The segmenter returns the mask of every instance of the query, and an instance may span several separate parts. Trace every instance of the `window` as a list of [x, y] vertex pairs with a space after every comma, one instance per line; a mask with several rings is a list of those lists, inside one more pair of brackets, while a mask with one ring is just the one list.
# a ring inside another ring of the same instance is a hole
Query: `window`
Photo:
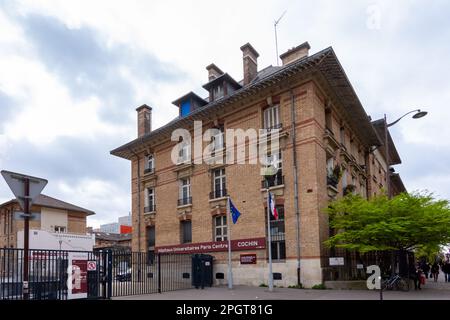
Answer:
[[151, 212], [155, 211], [155, 192], [154, 188], [147, 188], [146, 191], [147, 192], [146, 203], [144, 210], [144, 212]]
[[191, 243], [192, 241], [192, 226], [191, 221], [182, 221], [180, 227], [181, 225], [181, 243]]
[[213, 175], [213, 191], [212, 198], [216, 198], [225, 197], [226, 195], [226, 181], [225, 170], [223, 167], [222, 169], [218, 169], [214, 170]]
[[219, 85], [213, 88], [213, 99], [216, 100], [222, 98], [224, 95], [223, 86], [221, 85]]
[[188, 143], [183, 143], [180, 147], [179, 151], [178, 160], [178, 164], [189, 162], [190, 158], [190, 144]]
[[332, 113], [330, 109], [326, 109], [325, 112], [325, 123], [326, 129], [328, 129], [333, 135], [332, 126]]
[[269, 107], [264, 110], [264, 128], [267, 129], [276, 129], [281, 127], [281, 124], [279, 120], [279, 106], [277, 105], [275, 106]]
[[191, 203], [191, 192], [190, 190], [191, 186], [190, 182], [190, 178], [184, 178], [180, 180], [179, 193], [179, 201], [178, 205], [186, 205]]
[[147, 240], [148, 250], [154, 250], [155, 244], [155, 227], [153, 226], [149, 226], [151, 227], [147, 227]]
[[342, 187], [343, 189], [347, 187], [348, 184], [347, 179], [347, 169], [344, 169], [342, 175]]
[[180, 108], [181, 117], [185, 117], [186, 116], [190, 113], [191, 109], [190, 101], [189, 100], [181, 103], [181, 110]]
[[219, 151], [223, 149], [224, 147], [224, 139], [223, 128], [218, 128], [219, 131], [220, 129], [220, 134], [219, 132], [211, 138], [213, 147], [212, 153], [214, 156], [215, 151]]
[[272, 155], [269, 155], [267, 158], [268, 163], [272, 166], [277, 169], [277, 170], [276, 174], [272, 176], [268, 176], [265, 180], [265, 188], [267, 188], [267, 184], [268, 182], [268, 187], [278, 186], [283, 184], [284, 182], [282, 170], [282, 162], [281, 149], [279, 152]]
[[341, 127], [340, 130], [340, 143], [345, 146], [345, 131], [344, 127]]
[[54, 232], [59, 233], [65, 233], [66, 231], [66, 227], [62, 226], [54, 226]]
[[152, 155], [148, 155], [146, 158], [145, 170], [144, 173], [153, 173], [154, 171], [154, 156]]
[[214, 218], [215, 224], [214, 228], [215, 232], [214, 237], [215, 241], [226, 241], [227, 239], [227, 225], [226, 216], [219, 216]]
[[277, 220], [270, 214], [270, 222], [271, 242], [272, 260], [282, 260], [286, 259], [285, 233], [285, 221], [284, 206], [278, 204], [276, 207], [279, 216]]

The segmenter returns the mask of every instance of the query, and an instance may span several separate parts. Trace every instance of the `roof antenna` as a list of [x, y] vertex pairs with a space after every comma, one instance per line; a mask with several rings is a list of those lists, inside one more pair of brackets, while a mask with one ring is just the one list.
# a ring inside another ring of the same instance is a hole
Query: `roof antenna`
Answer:
[[286, 12], [286, 9], [281, 16], [280, 15], [279, 19], [274, 21], [275, 39], [276, 48], [276, 52], [277, 66], [279, 66], [279, 59], [278, 48], [277, 31], [277, 26], [278, 24], [281, 20], [282, 19]]

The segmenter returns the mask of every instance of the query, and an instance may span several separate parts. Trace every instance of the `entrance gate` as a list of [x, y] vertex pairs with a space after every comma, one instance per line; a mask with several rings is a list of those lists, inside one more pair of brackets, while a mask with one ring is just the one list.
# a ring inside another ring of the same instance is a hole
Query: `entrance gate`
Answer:
[[[39, 250], [31, 249], [29, 253], [29, 299], [38, 300], [52, 299], [56, 300], [79, 299], [108, 299], [112, 297], [157, 293], [193, 288], [193, 265], [192, 254], [157, 254], [125, 251], [97, 250], [92, 252], [80, 251], [50, 250]], [[23, 299], [23, 281], [24, 249], [0, 248], [0, 299], [16, 300]], [[72, 284], [69, 289], [68, 282]]]

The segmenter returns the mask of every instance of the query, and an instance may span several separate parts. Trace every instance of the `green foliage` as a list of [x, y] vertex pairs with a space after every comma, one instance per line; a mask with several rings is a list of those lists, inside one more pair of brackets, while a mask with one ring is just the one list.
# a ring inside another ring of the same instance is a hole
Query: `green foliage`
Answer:
[[268, 287], [266, 284], [262, 283], [258, 286], [261, 287]]
[[325, 290], [326, 288], [326, 287], [322, 282], [321, 284], [317, 284], [313, 286], [312, 285], [312, 289], [321, 290]]
[[303, 289], [303, 285], [300, 283], [301, 284], [293, 285], [288, 286], [288, 288], [299, 289]]
[[435, 200], [431, 193], [403, 193], [389, 200], [385, 194], [367, 200], [358, 195], [349, 194], [345, 197], [331, 203], [327, 210], [330, 217], [330, 226], [336, 230], [337, 234], [329, 238], [325, 243], [328, 247], [339, 247], [362, 252], [392, 250], [409, 250], [425, 246], [434, 247], [450, 243], [450, 206], [448, 200]]

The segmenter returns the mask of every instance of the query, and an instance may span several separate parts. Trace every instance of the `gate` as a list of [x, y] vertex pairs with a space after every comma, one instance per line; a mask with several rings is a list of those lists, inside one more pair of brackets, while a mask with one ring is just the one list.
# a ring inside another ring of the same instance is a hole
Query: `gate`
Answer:
[[[187, 254], [158, 254], [124, 251], [98, 250], [91, 252], [83, 251], [43, 250], [29, 249], [29, 299], [36, 300], [62, 300], [83, 298], [92, 299], [108, 299], [112, 297], [157, 293], [191, 288], [196, 284], [193, 255]], [[24, 249], [0, 248], [0, 300], [18, 300], [23, 299], [23, 280]], [[71, 289], [67, 284], [71, 280]], [[208, 269], [212, 276], [212, 270]]]
[[157, 293], [192, 288], [192, 257], [188, 254], [158, 254], [139, 252], [128, 252], [112, 251], [110, 254], [112, 262], [111, 293], [111, 297]]

